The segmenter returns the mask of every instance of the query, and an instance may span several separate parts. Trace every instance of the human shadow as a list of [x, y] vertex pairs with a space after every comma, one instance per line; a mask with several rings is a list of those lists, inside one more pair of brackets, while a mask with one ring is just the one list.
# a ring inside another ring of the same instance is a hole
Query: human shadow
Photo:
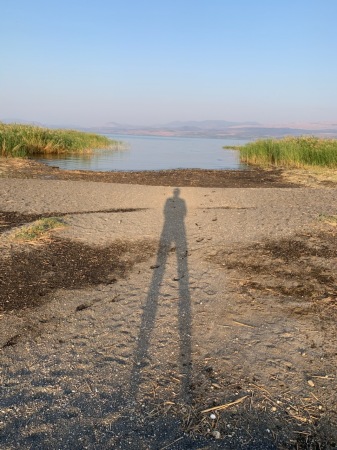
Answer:
[[177, 275], [174, 279], [178, 284], [179, 297], [177, 306], [178, 312], [179, 346], [179, 366], [181, 381], [180, 389], [181, 399], [186, 402], [190, 401], [191, 361], [191, 304], [189, 288], [188, 255], [186, 232], [184, 220], [187, 212], [185, 201], [179, 197], [180, 190], [176, 188], [173, 196], [167, 199], [164, 209], [165, 220], [161, 235], [153, 274], [142, 316], [137, 346], [134, 357], [134, 361], [130, 381], [131, 395], [135, 398], [140, 388], [142, 368], [147, 364], [151, 334], [154, 329], [159, 300], [160, 288], [162, 283], [169, 254], [175, 251], [177, 262]]

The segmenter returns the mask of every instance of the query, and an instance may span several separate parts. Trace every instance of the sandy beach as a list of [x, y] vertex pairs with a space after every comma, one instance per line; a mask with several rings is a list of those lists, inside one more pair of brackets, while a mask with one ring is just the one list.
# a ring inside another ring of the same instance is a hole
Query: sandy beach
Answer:
[[[145, 185], [97, 178], [25, 165], [4, 169], [0, 178], [1, 248], [0, 342], [1, 352], [0, 448], [154, 448], [304, 448], [306, 440], [328, 448], [336, 437], [337, 372], [336, 295], [337, 238], [336, 234], [337, 188], [333, 186], [305, 187], [282, 180], [279, 174], [265, 173], [265, 183], [219, 186], [213, 181], [202, 187], [180, 182], [182, 177], [166, 178], [168, 185]], [[19, 242], [12, 237], [18, 226], [49, 216], [62, 217], [66, 226], [54, 231], [48, 238], [32, 243]], [[196, 184], [196, 174], [189, 174]], [[155, 182], [152, 173], [148, 184]]]

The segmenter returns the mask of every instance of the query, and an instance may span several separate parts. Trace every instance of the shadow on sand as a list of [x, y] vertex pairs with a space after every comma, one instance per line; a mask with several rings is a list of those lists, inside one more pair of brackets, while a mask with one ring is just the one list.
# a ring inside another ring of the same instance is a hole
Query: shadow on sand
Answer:
[[180, 394], [183, 401], [188, 403], [190, 399], [189, 389], [191, 380], [191, 310], [189, 286], [188, 259], [188, 253], [186, 233], [184, 220], [187, 212], [185, 201], [179, 197], [180, 190], [175, 188], [173, 197], [167, 199], [164, 209], [165, 218], [152, 279], [143, 311], [137, 347], [135, 353], [133, 366], [130, 381], [130, 392], [133, 398], [137, 396], [141, 383], [141, 371], [148, 358], [151, 335], [155, 324], [161, 286], [168, 257], [174, 250], [177, 260], [177, 275], [175, 279], [178, 283], [179, 296], [178, 301], [178, 321], [180, 350], [179, 355], [179, 367], [181, 378]]

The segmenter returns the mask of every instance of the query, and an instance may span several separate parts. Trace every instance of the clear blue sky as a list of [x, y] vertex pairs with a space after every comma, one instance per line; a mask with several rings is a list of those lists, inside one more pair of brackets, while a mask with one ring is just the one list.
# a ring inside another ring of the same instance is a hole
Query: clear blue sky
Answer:
[[1, 12], [0, 43], [0, 119], [17, 118], [59, 125], [101, 125], [110, 121], [143, 125], [180, 120], [200, 120], [213, 119], [270, 123], [337, 121], [337, 0], [67, 0], [0, 0]]

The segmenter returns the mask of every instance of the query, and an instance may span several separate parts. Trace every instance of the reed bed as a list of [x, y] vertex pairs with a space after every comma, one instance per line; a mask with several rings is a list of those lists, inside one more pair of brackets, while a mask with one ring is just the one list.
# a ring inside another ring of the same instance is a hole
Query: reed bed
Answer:
[[337, 139], [328, 139], [304, 136], [302, 137], [288, 137], [281, 139], [264, 139], [249, 143], [239, 148], [241, 161], [250, 164], [265, 166], [270, 165], [297, 168], [314, 167], [337, 168]]
[[0, 155], [4, 157], [27, 157], [35, 155], [78, 153], [86, 152], [98, 148], [115, 148], [119, 143], [97, 134], [64, 129], [50, 129], [36, 126], [17, 124], [6, 124], [0, 123]]

